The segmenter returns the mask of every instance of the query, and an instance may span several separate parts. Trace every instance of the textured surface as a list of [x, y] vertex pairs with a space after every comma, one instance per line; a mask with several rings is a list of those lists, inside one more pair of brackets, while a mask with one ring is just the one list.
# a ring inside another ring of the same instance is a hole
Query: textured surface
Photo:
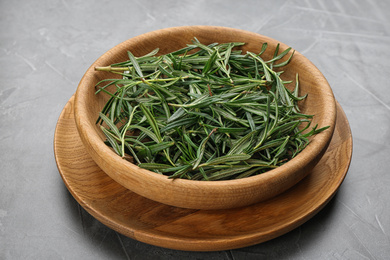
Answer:
[[[26, 1], [0, 1], [0, 123], [0, 259], [271, 259], [388, 259], [390, 255], [390, 178], [387, 158], [390, 153], [390, 92], [387, 75], [390, 68], [388, 47], [390, 43], [390, 2], [384, 1], [269, 1], [197, 1], [152, 1]], [[310, 59], [322, 72], [328, 80], [351, 125], [354, 141], [354, 154], [348, 175], [334, 199], [318, 214], [305, 224], [283, 236], [262, 244], [236, 250], [206, 253], [198, 253], [170, 250], [148, 245], [125, 237], [107, 228], [84, 211], [68, 192], [58, 173], [53, 154], [53, 138], [55, 125], [62, 109], [74, 92], [81, 77], [92, 62], [111, 47], [131, 37], [153, 30], [175, 26], [196, 24], [228, 26], [260, 33], [279, 40], [293, 47]]]

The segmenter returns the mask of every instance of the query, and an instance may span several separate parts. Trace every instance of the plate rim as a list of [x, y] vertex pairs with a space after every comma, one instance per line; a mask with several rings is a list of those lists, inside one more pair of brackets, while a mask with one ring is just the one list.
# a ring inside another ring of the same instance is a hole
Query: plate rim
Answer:
[[[139, 241], [156, 246], [177, 250], [194, 251], [215, 251], [226, 250], [245, 247], [265, 242], [285, 234], [306, 222], [324, 208], [337, 192], [344, 180], [349, 169], [352, 158], [352, 148], [353, 144], [352, 135], [349, 123], [344, 111], [341, 106], [337, 101], [337, 116], [339, 120], [343, 120], [346, 126], [343, 130], [347, 132], [348, 137], [343, 143], [348, 142], [347, 147], [347, 157], [348, 161], [345, 165], [338, 179], [334, 181], [335, 185], [333, 190], [328, 191], [329, 195], [318, 203], [313, 208], [308, 210], [288, 223], [280, 224], [277, 230], [273, 229], [263, 233], [256, 232], [227, 237], [206, 238], [176, 237], [166, 233], [152, 229], [136, 229], [130, 226], [126, 226], [117, 222], [97, 209], [88, 201], [84, 198], [80, 197], [78, 192], [73, 188], [71, 183], [67, 179], [68, 170], [64, 169], [62, 164], [63, 158], [59, 156], [60, 152], [57, 142], [58, 133], [64, 126], [60, 123], [65, 119], [74, 119], [73, 111], [74, 109], [74, 94], [68, 101], [59, 116], [54, 135], [54, 151], [57, 167], [61, 177], [69, 191], [77, 202], [90, 214], [99, 221], [108, 227], [126, 236]], [[194, 212], [210, 212], [213, 210], [200, 210], [182, 209]], [[289, 191], [269, 200], [270, 201], [277, 199], [278, 197], [288, 195]], [[252, 206], [247, 206], [241, 209], [243, 210]], [[165, 206], [175, 208], [174, 206], [163, 205]], [[80, 138], [78, 140], [82, 146]], [[76, 127], [75, 121], [73, 126]], [[338, 128], [336, 123], [335, 129]], [[259, 204], [265, 203], [261, 201]], [[162, 205], [161, 203], [155, 202], [156, 203]], [[222, 212], [226, 210], [219, 210]], [[293, 190], [295, 186], [291, 188]]]

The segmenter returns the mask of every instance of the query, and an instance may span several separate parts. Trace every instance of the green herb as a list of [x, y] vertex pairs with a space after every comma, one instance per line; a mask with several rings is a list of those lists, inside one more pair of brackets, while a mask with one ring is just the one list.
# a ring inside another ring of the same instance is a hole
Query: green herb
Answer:
[[[320, 133], [328, 127], [317, 129], [316, 125], [309, 131], [312, 116], [301, 114], [297, 104], [307, 96], [298, 96], [299, 81], [297, 74], [294, 91], [287, 90], [286, 85], [292, 82], [281, 80], [282, 72], [272, 70], [288, 64], [294, 52], [289, 48], [280, 53], [278, 45], [272, 59], [265, 61], [261, 56], [267, 48], [267, 44], [262, 45], [261, 52], [257, 54], [252, 52], [243, 53], [238, 47], [245, 44], [238, 42], [204, 45], [195, 38], [187, 47], [165, 55], [157, 56], [158, 48], [141, 57], [136, 57], [128, 51], [129, 60], [106, 67], [96, 67], [97, 71], [108, 71], [120, 75], [121, 79], [105, 79], [98, 83], [96, 94], [103, 92], [111, 96], [97, 119], [107, 139], [106, 143], [119, 155], [136, 163], [141, 167], [174, 178], [182, 178], [194, 180], [222, 180], [242, 178], [260, 174], [280, 166], [294, 157], [307, 146], [310, 136]], [[114, 87], [114, 91], [108, 92], [107, 87]]]

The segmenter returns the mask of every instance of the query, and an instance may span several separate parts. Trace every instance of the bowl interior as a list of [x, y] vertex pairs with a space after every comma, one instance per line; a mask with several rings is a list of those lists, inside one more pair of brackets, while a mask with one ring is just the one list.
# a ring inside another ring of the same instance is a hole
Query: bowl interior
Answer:
[[[296, 76], [298, 72], [300, 84], [300, 95], [308, 94], [307, 98], [298, 104], [302, 113], [314, 115], [311, 126], [318, 124], [318, 127], [331, 126], [328, 130], [311, 138], [311, 143], [296, 157], [281, 167], [263, 174], [239, 180], [208, 182], [202, 182], [183, 180], [169, 180], [164, 176], [142, 169], [122, 159], [103, 143], [105, 137], [96, 122], [99, 113], [108, 99], [109, 95], [102, 93], [95, 95], [95, 85], [101, 80], [115, 77], [111, 73], [93, 70], [98, 66], [107, 66], [111, 64], [127, 60], [127, 50], [131, 51], [135, 56], [143, 56], [158, 47], [160, 50], [158, 55], [167, 53], [185, 47], [195, 36], [201, 43], [208, 44], [216, 42], [221, 43], [237, 41], [247, 43], [241, 47], [244, 53], [248, 50], [256, 53], [260, 52], [263, 43], [267, 42], [268, 48], [262, 56], [266, 61], [273, 57], [276, 46], [280, 44], [279, 53], [290, 47], [268, 37], [241, 30], [222, 27], [202, 26], [189, 26], [165, 29], [149, 33], [132, 38], [114, 47], [101, 56], [88, 70], [80, 82], [76, 93], [75, 106], [75, 112], [76, 124], [83, 142], [92, 157], [103, 170], [115, 180], [124, 186], [144, 196], [170, 205], [199, 208], [195, 206], [191, 206], [190, 197], [200, 198], [204, 193], [196, 195], [191, 194], [191, 190], [199, 193], [199, 189], [209, 189], [209, 195], [223, 191], [228, 185], [232, 191], [222, 195], [221, 199], [209, 208], [214, 208], [217, 203], [221, 205], [226, 201], [230, 200], [229, 196], [234, 194], [234, 186], [239, 187], [243, 196], [251, 203], [271, 197], [290, 187], [304, 177], [310, 167], [313, 167], [325, 151], [333, 133], [336, 111], [335, 101], [330, 87], [325, 78], [317, 68], [299, 52], [295, 52], [294, 56], [288, 65], [281, 68], [283, 70], [282, 79], [294, 81], [289, 87], [294, 89]], [[248, 187], [260, 185], [274, 187], [264, 189], [261, 196]], [[189, 189], [188, 194], [183, 194], [178, 205], [172, 196], [176, 196], [183, 188]], [[302, 171], [293, 177], [287, 177], [297, 171]], [[150, 182], [154, 182], [158, 183], [156, 187], [151, 187]], [[157, 195], [161, 190], [165, 188], [164, 195]], [[238, 202], [232, 203], [237, 206]]]

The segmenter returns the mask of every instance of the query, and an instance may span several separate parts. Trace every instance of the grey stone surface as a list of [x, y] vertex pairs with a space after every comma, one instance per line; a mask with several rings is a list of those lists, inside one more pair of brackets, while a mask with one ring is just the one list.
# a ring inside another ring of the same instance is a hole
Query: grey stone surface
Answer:
[[[390, 2], [378, 0], [356, 1], [300, 1], [296, 0], [280, 1], [229, 1], [140, 1], [118, 1], [15, 0], [0, 2], [0, 259], [237, 259], [390, 259], [390, 180], [389, 165], [390, 143], [390, 89], [389, 85], [390, 57]], [[264, 243], [245, 248], [218, 252], [188, 252], [171, 250], [148, 245], [123, 236], [106, 227], [89, 215], [69, 194], [58, 173], [53, 154], [53, 138], [56, 122], [63, 107], [75, 91], [79, 81], [90, 64], [108, 49], [127, 39], [149, 31], [175, 26], [198, 24], [228, 26], [263, 34], [280, 40], [307, 56], [324, 74], [348, 117], [352, 130], [354, 141], [353, 159], [347, 176], [338, 193], [322, 211], [306, 223], [285, 235]]]

